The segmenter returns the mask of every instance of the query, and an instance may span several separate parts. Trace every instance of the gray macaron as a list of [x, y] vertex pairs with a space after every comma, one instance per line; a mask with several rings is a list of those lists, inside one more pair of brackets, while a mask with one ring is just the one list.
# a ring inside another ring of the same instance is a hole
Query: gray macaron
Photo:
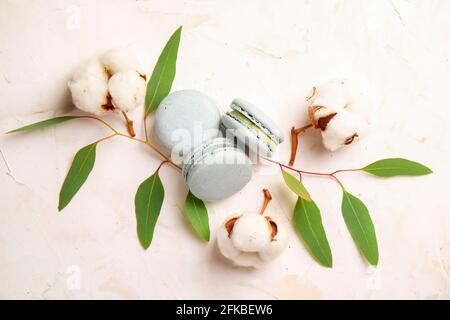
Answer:
[[198, 198], [205, 201], [214, 201], [226, 198], [238, 192], [250, 181], [252, 174], [252, 165], [249, 158], [229, 140], [224, 138], [216, 138], [198, 146], [187, 154], [183, 161], [182, 174], [191, 192]]
[[193, 148], [208, 140], [218, 136], [220, 123], [220, 113], [214, 101], [204, 94], [194, 90], [180, 90], [172, 93], [162, 100], [156, 112], [155, 127], [155, 133], [164, 146], [173, 153], [181, 156]]
[[222, 123], [226, 130], [227, 135], [233, 135], [243, 145], [247, 146], [255, 154], [261, 156], [266, 156], [271, 157], [275, 151], [277, 147], [284, 139], [282, 132], [278, 126], [270, 118], [254, 105], [242, 99], [233, 99], [231, 106], [232, 111], [231, 111], [222, 116]]

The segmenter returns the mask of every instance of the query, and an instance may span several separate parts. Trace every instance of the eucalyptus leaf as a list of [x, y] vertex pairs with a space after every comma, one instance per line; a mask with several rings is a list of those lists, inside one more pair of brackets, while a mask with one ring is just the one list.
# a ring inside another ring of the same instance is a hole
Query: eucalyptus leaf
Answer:
[[304, 186], [300, 181], [290, 174], [283, 170], [282, 169], [283, 178], [287, 186], [298, 196], [308, 201], [312, 201], [312, 200], [308, 192]]
[[361, 169], [361, 170], [379, 177], [407, 176], [415, 176], [424, 175], [432, 173], [432, 170], [425, 166], [419, 163], [410, 160], [399, 158], [389, 158], [377, 161]]
[[332, 267], [332, 254], [321, 219], [320, 211], [316, 204], [312, 201], [308, 201], [300, 197], [299, 196], [294, 211], [294, 223], [297, 230], [308, 247], [310, 252], [319, 263], [326, 267]]
[[147, 249], [151, 244], [156, 223], [160, 213], [164, 197], [164, 189], [161, 180], [157, 171], [150, 177], [141, 183], [135, 195], [135, 210], [137, 221], [137, 230], [139, 239], [144, 249]]
[[176, 72], [176, 62], [182, 28], [181, 25], [171, 36], [161, 53], [155, 66], [147, 86], [145, 101], [145, 112], [148, 114], [156, 110], [162, 100], [169, 94]]
[[43, 128], [54, 125], [71, 120], [79, 118], [78, 116], [59, 116], [61, 117], [57, 117], [45, 120], [28, 125], [6, 132], [6, 134], [14, 133], [19, 132], [29, 131]]
[[344, 190], [343, 192], [342, 211], [345, 222], [353, 238], [360, 251], [371, 265], [377, 265], [379, 257], [378, 252], [378, 248], [375, 229], [367, 208], [361, 200]]
[[96, 155], [96, 143], [94, 143], [84, 147], [77, 152], [60, 191], [59, 198], [58, 210], [60, 211], [64, 209], [69, 203], [87, 179], [94, 166]]
[[189, 191], [186, 198], [185, 205], [186, 214], [189, 221], [193, 227], [195, 231], [200, 238], [205, 241], [210, 241], [210, 231], [209, 226], [208, 213], [206, 208], [202, 200], [201, 200], [196, 197]]

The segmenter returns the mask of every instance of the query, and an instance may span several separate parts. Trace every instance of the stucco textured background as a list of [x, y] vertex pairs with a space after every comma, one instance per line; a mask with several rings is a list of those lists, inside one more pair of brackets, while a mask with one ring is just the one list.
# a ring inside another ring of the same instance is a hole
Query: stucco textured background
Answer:
[[[445, 0], [415, 1], [338, 1], [176, 0], [100, 1], [78, 0], [2, 0], [0, 4], [0, 131], [4, 132], [22, 125], [72, 111], [67, 82], [74, 67], [82, 60], [115, 46], [127, 46], [136, 54], [150, 73], [164, 43], [179, 24], [184, 26], [180, 48], [177, 75], [172, 89], [198, 89], [211, 96], [225, 113], [233, 97], [242, 97], [260, 106], [282, 126], [287, 137], [291, 125], [300, 126], [306, 122], [306, 97], [313, 85], [337, 77], [348, 77], [368, 99], [363, 111], [370, 122], [371, 134], [362, 141], [336, 153], [328, 153], [322, 147], [318, 136], [311, 132], [303, 136], [296, 166], [326, 172], [341, 168], [359, 167], [381, 158], [399, 156], [426, 163], [435, 174], [418, 178], [379, 179], [356, 173], [341, 175], [345, 186], [367, 204], [376, 226], [380, 252], [380, 263], [377, 269], [368, 267], [359, 255], [340, 213], [341, 194], [338, 186], [327, 179], [308, 177], [304, 181], [320, 208], [334, 257], [334, 269], [323, 268], [313, 260], [293, 229], [289, 247], [279, 259], [259, 270], [238, 269], [230, 265], [217, 252], [214, 230], [232, 213], [258, 210], [261, 204], [261, 189], [267, 186], [275, 197], [268, 210], [278, 210], [290, 220], [296, 198], [283, 184], [277, 166], [258, 167], [250, 184], [232, 198], [208, 205], [213, 240], [205, 245], [195, 237], [183, 214], [183, 202], [187, 191], [177, 171], [165, 166], [161, 172], [166, 195], [152, 246], [145, 252], [137, 241], [133, 199], [138, 185], [153, 172], [160, 159], [142, 146], [117, 138], [98, 146], [96, 165], [86, 184], [62, 213], [57, 212], [58, 192], [75, 152], [81, 147], [107, 134], [106, 129], [91, 121], [75, 121], [33, 133], [0, 137], [0, 298], [262, 298], [373, 298], [450, 299], [450, 208], [448, 194], [450, 151], [450, 2]], [[280, 146], [278, 158], [286, 163], [289, 156], [289, 141]], [[141, 135], [140, 110], [132, 114]], [[118, 127], [123, 127], [121, 119], [110, 115], [109, 120]]]

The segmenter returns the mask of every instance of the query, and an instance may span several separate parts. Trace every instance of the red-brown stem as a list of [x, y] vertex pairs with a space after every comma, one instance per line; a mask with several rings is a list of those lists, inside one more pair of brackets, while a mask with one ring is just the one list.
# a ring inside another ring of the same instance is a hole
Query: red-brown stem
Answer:
[[114, 133], [114, 134], [104, 137], [95, 141], [93, 144], [97, 144], [108, 139], [113, 137], [117, 135]]
[[79, 118], [91, 119], [94, 120], [98, 121], [106, 126], [110, 129], [115, 133], [117, 133], [117, 130], [110, 125], [110, 124], [103, 120], [99, 118], [92, 116], [84, 115], [86, 116], [79, 116]]
[[265, 157], [261, 157], [265, 160], [274, 164], [276, 164], [281, 168], [279, 169], [285, 168], [293, 171], [298, 173], [300, 176], [300, 180], [302, 174], [314, 175], [319, 176], [326, 176], [330, 177], [336, 181], [340, 186], [343, 190], [345, 188], [344, 187], [340, 180], [336, 177], [336, 174], [342, 172], [353, 172], [362, 170], [360, 169], [342, 169], [329, 173], [324, 173], [308, 171], [297, 169], [287, 165], [281, 163], [270, 159]]
[[149, 141], [147, 141], [137, 138], [132, 137], [125, 134], [119, 133], [115, 134], [129, 139], [142, 143], [146, 145], [151, 148], [151, 149], [157, 153], [164, 159], [174, 167], [178, 169], [178, 170], [182, 170], [182, 168], [176, 164], [171, 161], [170, 158], [160, 151], [159, 152], [158, 148]]
[[144, 144], [151, 148], [152, 150], [158, 154], [167, 162], [171, 164], [171, 165], [181, 171], [181, 167], [172, 162], [169, 157], [165, 155], [165, 154], [158, 150], [158, 148], [149, 141], [148, 140], [144, 140], [122, 133], [118, 131], [108, 123], [105, 121], [99, 118], [92, 116], [86, 115], [84, 116], [79, 116], [79, 118], [83, 118], [90, 119], [98, 121], [106, 126], [114, 132], [114, 134], [110, 136], [101, 139], [95, 142], [96, 143], [103, 141], [114, 136], [120, 136], [139, 142]]
[[135, 137], [136, 136], [133, 124], [133, 121], [129, 119], [126, 112], [122, 111], [123, 116], [124, 116], [127, 127], [127, 129], [131, 137]]
[[333, 174], [330, 174], [330, 178], [331, 177], [338, 183], [342, 190], [346, 190], [345, 189], [343, 185], [339, 179]]
[[291, 130], [291, 152], [289, 161], [289, 165], [292, 166], [294, 164], [298, 147], [298, 134], [295, 133], [295, 127], [292, 127]]
[[161, 162], [156, 171], [158, 174], [159, 172], [159, 171], [164, 164], [167, 163], [171, 163], [169, 161], [165, 160]]
[[291, 153], [289, 163], [290, 167], [294, 164], [298, 147], [298, 135], [301, 134], [311, 127], [312, 127], [312, 124], [311, 124], [298, 128], [292, 127], [291, 130]]
[[353, 172], [360, 171], [364, 168], [359, 168], [357, 169], [342, 169], [334, 171], [333, 174], [339, 173], [342, 172]]
[[345, 172], [353, 172], [360, 171], [363, 169], [359, 168], [361, 169], [343, 169], [337, 170], [333, 172], [329, 173], [320, 173], [308, 171], [301, 170], [300, 172], [303, 173], [313, 175], [334, 175], [338, 173]]
[[259, 214], [263, 215], [269, 203], [272, 199], [272, 197], [268, 189], [263, 189], [264, 196], [264, 200], [263, 205], [261, 209]]

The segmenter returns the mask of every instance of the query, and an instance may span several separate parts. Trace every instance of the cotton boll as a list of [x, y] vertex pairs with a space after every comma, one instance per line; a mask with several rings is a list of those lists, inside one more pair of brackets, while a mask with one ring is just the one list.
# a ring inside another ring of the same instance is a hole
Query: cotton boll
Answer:
[[265, 263], [271, 261], [280, 255], [286, 247], [288, 240], [287, 223], [279, 215], [274, 218], [254, 213], [238, 215], [227, 218], [224, 223], [219, 229], [217, 235], [218, 247], [223, 256], [231, 260], [235, 265], [245, 267], [260, 267]]
[[72, 99], [76, 107], [84, 111], [100, 115], [107, 111], [116, 109], [126, 112], [131, 111], [143, 103], [144, 99], [146, 82], [144, 74], [141, 70], [138, 62], [128, 51], [121, 49], [113, 49], [108, 51], [99, 59], [92, 59], [80, 65], [74, 72], [68, 85], [72, 95]]
[[349, 112], [345, 110], [341, 110], [329, 121], [325, 129], [321, 132], [322, 136], [322, 141], [325, 148], [331, 151], [334, 151], [345, 145], [351, 144], [352, 143], [363, 136], [367, 130], [367, 125], [363, 119], [357, 115]]
[[343, 109], [336, 109], [336, 108], [321, 106], [322, 105], [318, 106], [314, 106], [310, 109], [312, 109], [312, 118], [317, 125], [318, 126], [320, 127], [318, 123], [321, 120], [319, 119], [325, 118], [334, 114]]
[[312, 105], [324, 106], [328, 108], [336, 109], [340, 109], [346, 107], [352, 95], [351, 90], [346, 80], [342, 79], [336, 79], [325, 83], [317, 87], [317, 92], [312, 101]]
[[106, 107], [108, 104], [107, 74], [104, 68], [98, 59], [91, 59], [79, 65], [75, 70], [68, 84], [68, 86], [71, 92], [73, 103], [77, 108], [87, 112], [99, 115], [107, 111]]
[[68, 85], [71, 92], [73, 102], [78, 109], [91, 113], [98, 115], [104, 114], [108, 110], [104, 107], [108, 105], [108, 89], [106, 81], [103, 80], [93, 75], [88, 75], [84, 77], [80, 77], [76, 80], [69, 81]]
[[271, 214], [269, 218], [276, 222], [277, 228], [277, 233], [269, 244], [260, 251], [259, 255], [261, 259], [265, 262], [271, 261], [278, 257], [286, 248], [288, 245], [290, 234], [289, 232], [290, 230], [288, 222], [285, 218], [278, 214], [278, 215]]
[[320, 130], [322, 135], [322, 141], [325, 148], [331, 151], [334, 151], [345, 145], [350, 144], [363, 136], [367, 130], [367, 122], [361, 117], [352, 111], [359, 104], [359, 98], [348, 84], [347, 80], [335, 80], [318, 87], [317, 92], [308, 110], [310, 120], [313, 127]]
[[115, 48], [109, 50], [101, 56], [100, 60], [103, 65], [110, 74], [113, 75], [117, 73], [122, 71], [133, 70], [137, 72], [144, 77], [145, 73], [141, 68], [139, 63], [135, 56], [132, 55], [128, 50], [121, 48]]
[[[218, 248], [223, 255], [224, 256], [229, 259], [233, 259], [239, 256], [241, 252], [236, 248], [235, 247], [229, 236], [228, 230], [227, 229], [225, 225], [227, 223], [224, 223], [219, 229], [217, 233]], [[225, 222], [229, 221], [235, 217], [230, 217]]]
[[85, 79], [89, 77], [93, 77], [105, 82], [108, 80], [108, 75], [105, 68], [102, 64], [99, 59], [91, 59], [79, 65], [75, 70], [71, 78], [72, 81], [76, 81]]
[[243, 267], [258, 268], [263, 266], [264, 262], [260, 257], [258, 253], [252, 252], [240, 252], [239, 256], [238, 256], [231, 260], [233, 260], [233, 262], [236, 266]]
[[108, 86], [109, 92], [112, 98], [112, 102], [114, 106], [122, 111], [126, 112], [134, 110], [137, 107], [143, 104], [144, 99], [145, 95], [146, 83], [144, 79], [136, 72], [131, 70], [121, 71], [113, 75], [108, 82]]
[[264, 216], [257, 214], [247, 214], [242, 216], [235, 222], [233, 230], [231, 234], [231, 239], [235, 247], [239, 250], [245, 252], [259, 252], [261, 249], [269, 244], [271, 240], [271, 234], [269, 228], [268, 223]]

